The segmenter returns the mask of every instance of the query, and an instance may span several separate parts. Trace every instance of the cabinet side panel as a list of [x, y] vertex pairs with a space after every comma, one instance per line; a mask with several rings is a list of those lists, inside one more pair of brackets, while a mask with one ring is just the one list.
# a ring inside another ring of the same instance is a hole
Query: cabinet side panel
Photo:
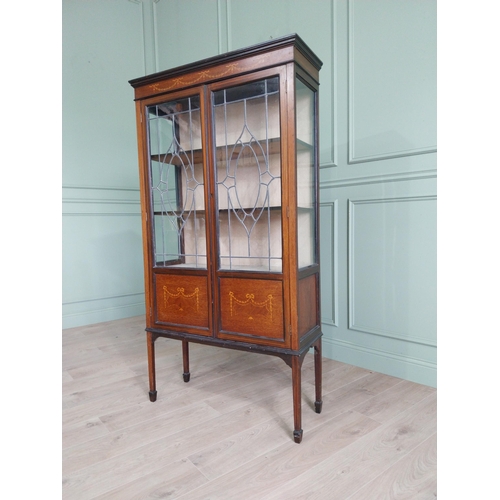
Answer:
[[237, 334], [265, 339], [283, 340], [284, 336], [283, 317], [283, 285], [281, 281], [271, 280], [227, 278], [220, 278], [220, 317], [221, 327], [224, 332]]
[[298, 293], [298, 322], [299, 336], [301, 337], [318, 325], [318, 315], [317, 311], [318, 297], [318, 284], [317, 273], [299, 280]]
[[209, 320], [208, 281], [206, 276], [163, 275], [155, 274], [156, 310], [156, 318], [158, 322], [179, 325], [208, 328], [209, 326]]

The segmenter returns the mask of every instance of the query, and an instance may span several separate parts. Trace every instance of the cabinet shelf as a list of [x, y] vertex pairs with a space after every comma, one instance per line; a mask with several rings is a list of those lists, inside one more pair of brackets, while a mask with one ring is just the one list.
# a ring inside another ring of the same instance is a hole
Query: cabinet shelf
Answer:
[[[252, 212], [252, 210], [268, 209], [273, 212], [278, 212], [282, 210], [282, 206], [272, 206], [266, 207], [258, 206], [256, 207], [244, 207], [237, 209], [230, 209], [226, 208], [217, 210], [219, 214], [226, 214], [230, 212], [235, 212], [245, 211], [247, 214]], [[154, 211], [152, 215], [158, 216], [167, 215], [174, 216], [180, 213], [180, 211]], [[199, 209], [189, 212], [199, 215], [204, 215], [207, 211], [203, 209]], [[299, 206], [299, 210], [312, 210], [308, 208], [300, 208]]]
[[[266, 207], [258, 206], [256, 207], [243, 207], [237, 210], [231, 209], [219, 209], [218, 212], [220, 214], [226, 214], [230, 212], [239, 211], [244, 211], [248, 214], [253, 210], [268, 209], [272, 212], [278, 212], [282, 211], [283, 207], [281, 206], [274, 206]], [[154, 211], [153, 214], [155, 216], [164, 216], [162, 215], [174, 216], [180, 213], [180, 211], [177, 212], [173, 211]], [[312, 207], [305, 207], [297, 206], [297, 213], [313, 213], [315, 209]], [[198, 215], [205, 215], [207, 211], [203, 209], [200, 209], [189, 212]]]
[[[185, 164], [180, 157], [185, 156], [194, 164], [203, 164], [203, 149], [198, 149], [190, 151], [183, 152], [179, 154], [171, 154], [173, 153], [152, 155], [150, 160], [152, 161], [179, 166]], [[252, 148], [260, 159], [265, 155], [280, 154], [280, 138], [273, 138], [266, 142], [264, 141], [258, 143], [261, 147], [254, 143]], [[226, 151], [230, 152], [233, 160], [237, 159], [242, 150], [247, 145], [230, 145], [226, 146], [219, 146], [215, 148], [216, 162], [223, 162], [226, 158]], [[301, 140], [296, 139], [297, 151], [313, 151], [313, 146]]]

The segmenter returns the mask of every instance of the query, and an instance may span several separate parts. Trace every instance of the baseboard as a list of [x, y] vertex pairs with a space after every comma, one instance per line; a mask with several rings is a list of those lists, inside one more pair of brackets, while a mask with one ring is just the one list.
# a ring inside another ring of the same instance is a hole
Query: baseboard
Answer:
[[125, 304], [119, 304], [109, 305], [109, 298], [102, 301], [97, 301], [90, 304], [87, 302], [83, 308], [81, 303], [63, 304], [62, 325], [63, 329], [70, 328], [131, 317], [145, 314], [144, 296], [142, 295], [141, 300], [132, 302]]
[[324, 357], [389, 375], [432, 387], [437, 387], [437, 365], [426, 361], [405, 356], [372, 349], [367, 348], [346, 342], [327, 338], [324, 335], [322, 353]]

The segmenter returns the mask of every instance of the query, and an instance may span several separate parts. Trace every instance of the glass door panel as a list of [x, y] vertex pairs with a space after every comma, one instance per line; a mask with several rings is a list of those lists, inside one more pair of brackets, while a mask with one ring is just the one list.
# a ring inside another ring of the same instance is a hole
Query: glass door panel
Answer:
[[315, 115], [315, 102], [316, 92], [304, 84], [301, 80], [296, 78], [296, 119], [297, 141], [296, 149], [297, 159], [297, 199], [298, 205], [297, 209], [298, 251], [298, 265], [300, 269], [317, 263], [316, 234], [316, 211], [317, 207], [315, 163], [316, 159], [316, 144], [314, 139]]
[[274, 77], [217, 91], [212, 94], [216, 172], [215, 176], [217, 200], [219, 268], [225, 270], [248, 270], [282, 272], [281, 174], [280, 118], [279, 107], [279, 77]]
[[153, 219], [153, 251], [154, 265], [162, 267], [186, 267], [207, 269], [207, 253], [205, 220], [203, 160], [201, 136], [200, 105], [200, 96], [193, 96], [148, 106], [147, 111], [150, 162], [151, 196]]

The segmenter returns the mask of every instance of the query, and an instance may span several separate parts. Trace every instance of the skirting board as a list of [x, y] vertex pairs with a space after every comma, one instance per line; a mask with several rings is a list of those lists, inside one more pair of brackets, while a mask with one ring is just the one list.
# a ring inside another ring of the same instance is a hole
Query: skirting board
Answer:
[[104, 300], [94, 302], [90, 308], [88, 303], [81, 307], [77, 304], [71, 304], [63, 305], [62, 325], [63, 329], [76, 327], [103, 322], [116, 320], [145, 314], [145, 310], [144, 299], [135, 303], [121, 304], [109, 304], [110, 300], [104, 299]]
[[372, 349], [368, 349], [360, 346], [343, 341], [335, 340], [323, 336], [323, 348], [322, 353], [324, 357], [389, 375], [425, 385], [433, 387], [437, 387], [437, 366], [432, 363], [417, 359]]

